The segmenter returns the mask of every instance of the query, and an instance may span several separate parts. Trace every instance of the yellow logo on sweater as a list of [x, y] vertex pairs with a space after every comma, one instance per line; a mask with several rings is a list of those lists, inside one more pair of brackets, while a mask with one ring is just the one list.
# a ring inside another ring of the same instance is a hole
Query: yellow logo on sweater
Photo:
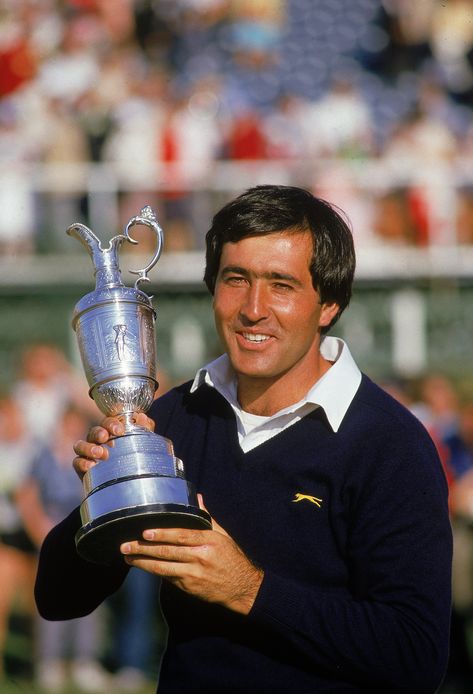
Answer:
[[323, 500], [314, 496], [309, 495], [299, 492], [295, 494], [295, 498], [291, 501], [294, 502], [300, 502], [305, 500], [310, 502], [314, 504], [320, 508], [322, 504]]

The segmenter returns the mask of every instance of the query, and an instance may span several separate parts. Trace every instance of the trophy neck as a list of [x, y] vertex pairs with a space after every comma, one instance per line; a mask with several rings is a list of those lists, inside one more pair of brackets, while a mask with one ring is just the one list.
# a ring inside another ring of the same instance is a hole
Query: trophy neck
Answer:
[[135, 433], [138, 431], [149, 431], [141, 426], [137, 424], [134, 420], [134, 412], [124, 412], [120, 417], [124, 425], [125, 430], [123, 435], [129, 435], [127, 434]]
[[112, 254], [110, 251], [102, 251], [95, 260], [95, 268], [96, 289], [100, 289], [108, 287], [119, 287], [124, 285], [121, 279], [121, 273], [115, 253]]

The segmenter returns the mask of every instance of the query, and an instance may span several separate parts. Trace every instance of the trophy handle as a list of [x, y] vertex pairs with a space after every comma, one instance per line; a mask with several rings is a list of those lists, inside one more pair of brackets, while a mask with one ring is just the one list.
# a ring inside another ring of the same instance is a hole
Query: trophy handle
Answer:
[[136, 270], [129, 270], [129, 272], [138, 276], [134, 286], [136, 290], [140, 282], [149, 282], [150, 280], [147, 273], [155, 266], [162, 252], [164, 236], [163, 232], [151, 207], [148, 205], [143, 208], [138, 215], [130, 219], [127, 224], [124, 233], [125, 238], [132, 244], [139, 244], [130, 234], [131, 227], [138, 225], [142, 225], [150, 227], [156, 233], [157, 243], [155, 252], [150, 262], [144, 268]]

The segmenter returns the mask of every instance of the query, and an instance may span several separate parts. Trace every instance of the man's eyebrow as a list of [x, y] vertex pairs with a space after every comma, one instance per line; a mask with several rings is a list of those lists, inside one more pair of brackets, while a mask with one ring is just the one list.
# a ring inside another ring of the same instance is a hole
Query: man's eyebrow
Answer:
[[[270, 280], [282, 280], [291, 282], [296, 285], [301, 286], [302, 282], [297, 278], [291, 274], [274, 271], [269, 271], [256, 275], [259, 277]], [[247, 269], [239, 266], [229, 265], [222, 268], [221, 273], [222, 276], [229, 274], [237, 274], [246, 277], [254, 273]]]
[[221, 273], [222, 275], [229, 274], [237, 274], [246, 276], [250, 273], [246, 269], [238, 266], [233, 265], [229, 265], [222, 268]]

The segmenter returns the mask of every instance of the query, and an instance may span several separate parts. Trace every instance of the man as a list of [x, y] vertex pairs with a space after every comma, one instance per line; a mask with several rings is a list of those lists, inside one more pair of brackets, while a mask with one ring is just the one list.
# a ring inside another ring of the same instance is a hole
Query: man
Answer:
[[[334, 692], [435, 692], [446, 668], [449, 629], [451, 540], [445, 481], [435, 449], [423, 427], [408, 411], [360, 373], [343, 341], [325, 336], [349, 302], [355, 264], [352, 236], [343, 218], [327, 203], [296, 187], [259, 186], [241, 195], [217, 213], [207, 237], [205, 281], [213, 297], [216, 325], [226, 353], [198, 373], [194, 381], [167, 392], [149, 411], [159, 433], [170, 438], [213, 521], [213, 530], [149, 529], [140, 539], [122, 544], [123, 568], [94, 566], [77, 557], [73, 537], [81, 522], [76, 511], [51, 532], [42, 549], [36, 589], [38, 608], [49, 619], [72, 618], [91, 610], [120, 585], [130, 565], [163, 577], [161, 603], [170, 631], [159, 684], [159, 694], [228, 693], [272, 694]], [[108, 435], [123, 431], [117, 419], [107, 419], [76, 445], [75, 469], [81, 474], [97, 460], [106, 459]]]

